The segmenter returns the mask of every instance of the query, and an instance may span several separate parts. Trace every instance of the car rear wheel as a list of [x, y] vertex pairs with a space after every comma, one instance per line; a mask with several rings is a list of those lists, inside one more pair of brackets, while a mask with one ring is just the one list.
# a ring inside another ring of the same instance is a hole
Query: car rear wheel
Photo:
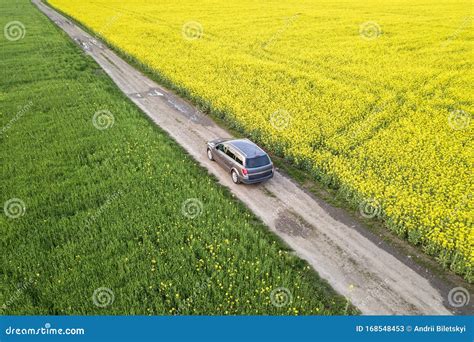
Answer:
[[232, 181], [236, 184], [240, 183], [239, 182], [239, 178], [237, 172], [234, 170], [233, 169], [231, 173]]
[[207, 153], [209, 160], [211, 160], [212, 162], [213, 158], [212, 153], [210, 149], [207, 149]]

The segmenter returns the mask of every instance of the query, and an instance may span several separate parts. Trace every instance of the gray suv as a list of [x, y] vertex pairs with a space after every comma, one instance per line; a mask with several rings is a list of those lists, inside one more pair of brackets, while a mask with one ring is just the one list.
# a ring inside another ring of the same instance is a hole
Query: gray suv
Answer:
[[218, 139], [207, 142], [207, 154], [209, 159], [217, 162], [230, 173], [234, 183], [241, 183], [250, 184], [264, 181], [273, 177], [274, 171], [273, 164], [266, 152], [248, 139]]

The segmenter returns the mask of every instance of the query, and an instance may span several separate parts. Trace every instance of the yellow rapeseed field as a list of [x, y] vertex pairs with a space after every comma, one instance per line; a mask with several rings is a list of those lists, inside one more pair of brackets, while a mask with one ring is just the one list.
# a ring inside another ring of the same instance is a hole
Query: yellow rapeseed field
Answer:
[[154, 70], [166, 82], [235, 125], [274, 152], [283, 155], [330, 186], [336, 186], [351, 202], [358, 203], [363, 216], [384, 218], [389, 227], [438, 258], [440, 262], [472, 281], [474, 260], [473, 199], [473, 87], [473, 8], [470, 0], [354, 0], [218, 1], [80, 0], [48, 0], [51, 4], [79, 21], [116, 47]]

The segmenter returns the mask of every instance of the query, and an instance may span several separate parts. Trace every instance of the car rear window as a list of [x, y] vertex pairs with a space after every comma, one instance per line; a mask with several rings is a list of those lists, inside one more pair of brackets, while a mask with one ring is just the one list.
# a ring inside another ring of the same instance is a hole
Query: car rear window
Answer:
[[249, 168], [254, 168], [264, 166], [270, 164], [270, 161], [267, 155], [263, 155], [261, 156], [255, 157], [247, 159], [246, 162], [246, 167]]

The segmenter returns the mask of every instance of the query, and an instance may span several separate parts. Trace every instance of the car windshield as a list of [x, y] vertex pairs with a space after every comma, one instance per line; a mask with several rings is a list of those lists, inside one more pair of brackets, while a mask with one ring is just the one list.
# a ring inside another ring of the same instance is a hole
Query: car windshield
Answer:
[[267, 155], [263, 155], [247, 159], [246, 162], [246, 167], [248, 168], [252, 168], [261, 167], [270, 164], [270, 161]]

